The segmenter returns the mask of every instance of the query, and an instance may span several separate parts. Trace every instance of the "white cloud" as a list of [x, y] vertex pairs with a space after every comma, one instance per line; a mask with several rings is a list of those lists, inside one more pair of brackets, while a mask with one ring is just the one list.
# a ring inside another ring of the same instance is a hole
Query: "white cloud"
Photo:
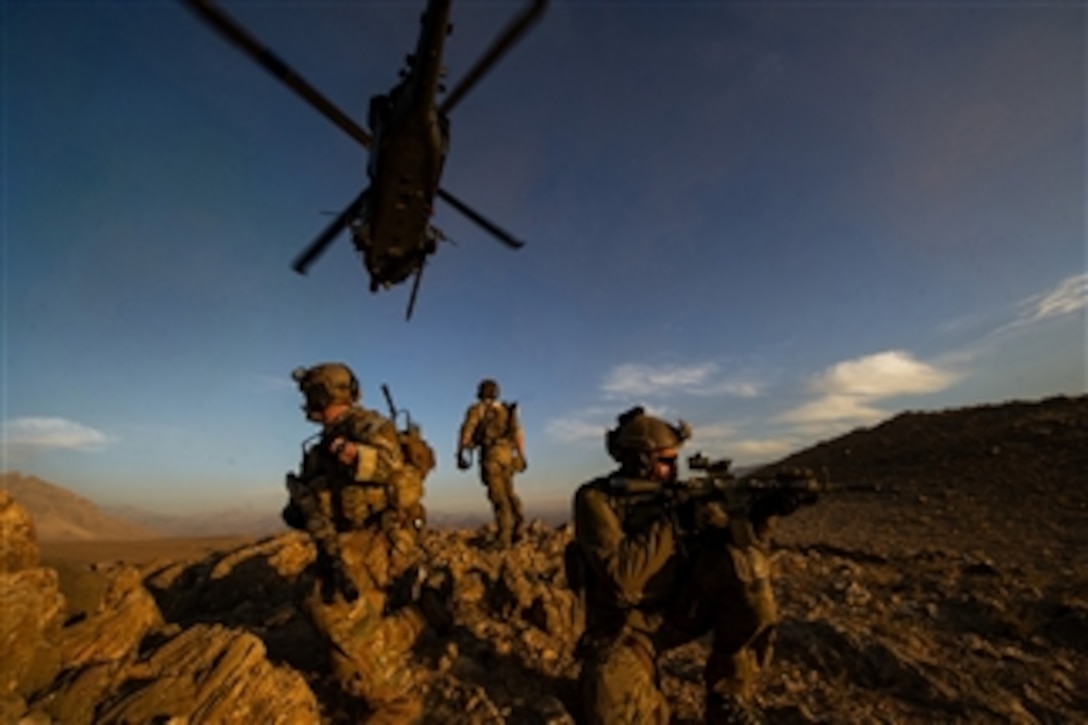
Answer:
[[731, 449], [734, 444], [732, 440], [737, 431], [736, 426], [726, 423], [716, 423], [693, 426], [693, 437], [685, 444], [685, 448], [693, 451], [700, 450], [708, 453], [728, 447]]
[[784, 438], [750, 439], [737, 441], [732, 444], [731, 449], [738, 459], [742, 458], [746, 461], [757, 462], [764, 462], [780, 458], [795, 451], [798, 442], [793, 437], [783, 437]]
[[1085, 309], [1088, 304], [1088, 272], [1066, 278], [1049, 291], [1029, 296], [1016, 304], [1016, 312], [1011, 320], [995, 328], [989, 333], [990, 337], [999, 336], [1043, 321], [1076, 313]]
[[[545, 431], [552, 438], [563, 443], [586, 441], [603, 442], [606, 430], [615, 427], [617, 416], [626, 409], [601, 406], [591, 406], [548, 421], [545, 425]], [[668, 407], [641, 404], [647, 414], [667, 419], [669, 416]]]
[[874, 399], [906, 394], [921, 394], [939, 391], [948, 387], [957, 378], [953, 373], [914, 359], [907, 351], [892, 350], [838, 363], [814, 380], [811, 387], [829, 396], [854, 396]]
[[903, 395], [915, 395], [937, 392], [945, 389], [958, 380], [959, 375], [953, 370], [917, 360], [904, 350], [892, 350], [837, 363], [810, 381], [810, 388], [820, 396], [777, 417], [782, 422], [805, 425], [844, 421], [871, 422], [885, 417], [888, 413], [871, 404], [881, 399]]
[[859, 398], [847, 395], [828, 395], [804, 404], [781, 415], [777, 419], [783, 422], [806, 425], [846, 420], [852, 420], [862, 422], [871, 422], [886, 416], [885, 411], [866, 404]]
[[606, 428], [606, 424], [590, 422], [575, 416], [552, 419], [546, 424], [545, 431], [551, 437], [563, 443], [571, 443], [588, 440], [603, 441]]
[[1085, 309], [1088, 298], [1088, 273], [1068, 277], [1059, 283], [1053, 290], [1027, 298], [1019, 304], [1020, 314], [1018, 318], [1013, 324], [1025, 324], [1074, 313]]
[[719, 366], [711, 361], [689, 365], [668, 365], [654, 366], [630, 363], [617, 366], [607, 374], [601, 388], [607, 397], [649, 396], [682, 393], [703, 396], [730, 395], [741, 397], [756, 397], [761, 391], [761, 386], [758, 382], [735, 379], [720, 379], [716, 377], [719, 371]]
[[87, 450], [98, 449], [116, 440], [93, 428], [61, 418], [51, 417], [25, 417], [3, 422], [2, 437], [6, 444], [16, 446], [33, 446], [45, 448]]
[[792, 435], [776, 437], [739, 439], [735, 438], [740, 430], [736, 425], [726, 423], [715, 423], [695, 427], [692, 439], [685, 444], [685, 451], [692, 452], [699, 451], [712, 458], [723, 456], [739, 461], [741, 465], [748, 465], [759, 462], [765, 462], [779, 458], [795, 450], [797, 443], [796, 437]]

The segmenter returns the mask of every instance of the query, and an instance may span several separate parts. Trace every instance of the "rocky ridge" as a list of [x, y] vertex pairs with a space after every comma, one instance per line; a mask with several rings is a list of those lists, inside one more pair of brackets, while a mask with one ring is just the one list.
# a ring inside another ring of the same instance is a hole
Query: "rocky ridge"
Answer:
[[[828, 466], [838, 481], [870, 480], [886, 487], [881, 493], [831, 495], [780, 524], [775, 558], [782, 623], [774, 663], [765, 674], [759, 698], [772, 723], [1061, 723], [1088, 719], [1088, 570], [1085, 565], [1087, 503], [1088, 396], [932, 414], [906, 414], [868, 431], [859, 431], [800, 453], [786, 463]], [[292, 581], [315, 555], [304, 534], [290, 533], [185, 560], [159, 560], [136, 567], [114, 562], [96, 564], [102, 595], [76, 612], [65, 603], [64, 582], [38, 562], [30, 520], [7, 498], [1, 499], [4, 612], [0, 643], [10, 654], [0, 667], [4, 722], [248, 721], [345, 723], [358, 721], [363, 708], [340, 694], [328, 675], [324, 651], [293, 605]], [[572, 530], [534, 522], [523, 541], [506, 553], [486, 548], [487, 530], [429, 530], [422, 541], [430, 573], [454, 583], [454, 628], [444, 636], [426, 636], [414, 655], [416, 678], [427, 699], [429, 723], [577, 723], [574, 652], [581, 621], [580, 604], [564, 584], [561, 553]], [[677, 723], [697, 723], [701, 715], [701, 668], [709, 643], [698, 640], [665, 656], [662, 684], [673, 701]]]

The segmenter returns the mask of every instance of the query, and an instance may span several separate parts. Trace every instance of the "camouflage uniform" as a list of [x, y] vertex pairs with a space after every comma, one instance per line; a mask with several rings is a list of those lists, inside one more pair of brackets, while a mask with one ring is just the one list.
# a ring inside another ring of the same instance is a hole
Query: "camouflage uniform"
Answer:
[[[395, 587], [415, 574], [419, 558], [416, 539], [424, 514], [421, 503], [424, 473], [406, 460], [393, 421], [353, 403], [349, 409], [331, 423], [326, 423], [320, 441], [305, 452], [299, 477], [287, 477], [291, 500], [284, 518], [310, 533], [319, 557], [299, 578], [300, 606], [329, 645], [332, 672], [345, 691], [364, 700], [373, 711], [369, 723], [401, 723], [417, 721], [423, 710], [408, 665], [408, 652], [426, 626], [426, 619], [416, 603], [390, 601]], [[359, 444], [355, 465], [344, 465], [329, 446], [340, 439]], [[325, 364], [299, 373], [303, 387], [333, 367]], [[340, 365], [334, 374], [347, 369]]]
[[[575, 538], [572, 546], [582, 571], [569, 576], [585, 596], [586, 628], [581, 645], [582, 665], [580, 689], [588, 723], [669, 723], [669, 705], [659, 687], [658, 654], [712, 632], [712, 650], [704, 670], [708, 723], [744, 722], [756, 714], [746, 705], [756, 673], [768, 663], [777, 616], [766, 552], [746, 519], [732, 519], [710, 542], [690, 550], [677, 532], [675, 515], [653, 491], [660, 483], [626, 478], [623, 471], [595, 480], [578, 487], [573, 504]], [[676, 448], [685, 437], [677, 431]]]
[[458, 453], [460, 468], [467, 468], [462, 458], [463, 452], [477, 448], [481, 482], [486, 486], [496, 520], [499, 544], [509, 548], [520, 534], [524, 524], [522, 504], [514, 489], [514, 474], [526, 470], [522, 444], [523, 432], [516, 415], [516, 404], [508, 404], [498, 401], [498, 389], [494, 381], [486, 380], [480, 383], [480, 400], [467, 409], [460, 433]]

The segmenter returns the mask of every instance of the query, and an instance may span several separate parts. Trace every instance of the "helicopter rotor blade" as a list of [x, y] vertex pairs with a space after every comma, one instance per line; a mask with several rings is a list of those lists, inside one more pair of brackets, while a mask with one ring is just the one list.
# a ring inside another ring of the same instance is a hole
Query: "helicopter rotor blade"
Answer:
[[411, 292], [406, 315], [406, 321], [411, 319], [418, 293], [424, 268], [426, 264], [426, 259], [422, 260], [416, 273]]
[[487, 219], [456, 197], [440, 187], [437, 191], [437, 195], [457, 210], [489, 232], [501, 242], [512, 249], [520, 249], [525, 243], [517, 239]]
[[511, 22], [467, 73], [439, 107], [440, 114], [448, 114], [452, 109], [479, 81], [494, 65], [530, 28], [541, 16], [547, 5], [547, 0], [532, 0], [532, 4]]
[[292, 90], [336, 125], [366, 147], [370, 147], [371, 135], [314, 88], [281, 59], [264, 46], [235, 20], [210, 0], [181, 0], [192, 10], [224, 37]]
[[292, 268], [300, 274], [306, 274], [308, 268], [349, 224], [353, 217], [363, 205], [369, 190], [369, 186], [355, 198], [322, 232], [292, 263]]

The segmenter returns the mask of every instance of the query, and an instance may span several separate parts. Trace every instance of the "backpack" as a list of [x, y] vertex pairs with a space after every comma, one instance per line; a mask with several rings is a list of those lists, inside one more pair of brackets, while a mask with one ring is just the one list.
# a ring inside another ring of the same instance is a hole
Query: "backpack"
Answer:
[[476, 439], [479, 444], [484, 446], [491, 445], [500, 440], [511, 438], [513, 432], [516, 428], [517, 402], [512, 403], [500, 403], [498, 407], [489, 404], [483, 418], [477, 426]]
[[416, 468], [424, 478], [435, 467], [436, 459], [433, 449], [422, 436], [419, 427], [410, 423], [406, 430], [397, 430], [397, 438], [400, 445], [405, 462]]

